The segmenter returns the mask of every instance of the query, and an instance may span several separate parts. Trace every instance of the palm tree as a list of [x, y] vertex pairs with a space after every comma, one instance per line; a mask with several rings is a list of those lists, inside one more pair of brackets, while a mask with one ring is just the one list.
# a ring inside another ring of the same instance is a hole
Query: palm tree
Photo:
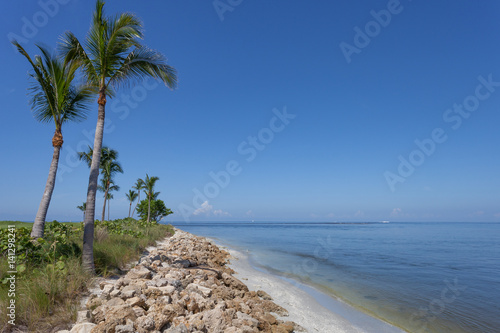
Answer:
[[[124, 173], [119, 162], [110, 159], [106, 161], [101, 172], [103, 176], [102, 180], [103, 180], [105, 187], [105, 200], [112, 184], [114, 186], [114, 190], [118, 191], [119, 189], [118, 185], [114, 185], [114, 181], [113, 177], [117, 172]], [[106, 199], [104, 202], [102, 216], [102, 220], [104, 220], [105, 214]]]
[[140, 195], [141, 191], [144, 187], [144, 181], [140, 178], [138, 178], [135, 185], [133, 187], [138, 193], [138, 199], [135, 206], [133, 211], [132, 212], [132, 216], [133, 216], [138, 204], [139, 204], [140, 200]]
[[131, 208], [132, 204], [138, 196], [138, 193], [132, 190], [128, 190], [130, 191], [126, 194], [126, 197], [129, 201], [130, 203], [129, 208], [129, 212], [128, 216], [130, 219], [131, 215]]
[[110, 199], [113, 199], [114, 197], [112, 193], [108, 193], [107, 195], [108, 207], [108, 222], [110, 219]]
[[[116, 160], [118, 156], [118, 152], [117, 151], [106, 146], [101, 147], [101, 158], [99, 167], [102, 172], [102, 170], [107, 160]], [[92, 147], [88, 146], [88, 147], [87, 151], [83, 152], [78, 152], [79, 161], [80, 160], [85, 161], [88, 166], [90, 169], [92, 161], [93, 151]]]
[[90, 28], [83, 46], [73, 33], [68, 32], [63, 36], [61, 45], [66, 61], [76, 60], [80, 64], [88, 82], [98, 90], [98, 118], [96, 128], [91, 169], [87, 194], [87, 207], [83, 240], [82, 263], [85, 269], [94, 272], [93, 245], [94, 229], [95, 201], [105, 118], [106, 97], [113, 95], [113, 88], [117, 88], [129, 82], [151, 77], [163, 81], [169, 88], [175, 88], [177, 81], [176, 72], [174, 68], [166, 64], [166, 58], [160, 53], [143, 46], [139, 40], [143, 38], [142, 23], [134, 14], [122, 13], [113, 17], [106, 17], [103, 10], [104, 0], [97, 0]]
[[[112, 180], [113, 175], [117, 172], [123, 173], [120, 163], [116, 161], [118, 157], [118, 152], [115, 150], [105, 146], [101, 148], [101, 159], [99, 168], [101, 173], [104, 177], [108, 183]], [[91, 166], [93, 153], [93, 149], [88, 145], [88, 150], [83, 152], [78, 152], [79, 159], [85, 161], [90, 168]], [[104, 220], [105, 215], [106, 199], [104, 200], [102, 215], [102, 220]], [[104, 193], [109, 185], [104, 185]], [[100, 190], [99, 185], [98, 188]]]
[[154, 187], [156, 183], [159, 179], [159, 177], [153, 176], [154, 177], [149, 177], [147, 173], [145, 178], [144, 181], [144, 191], [148, 198], [148, 214], [147, 221], [149, 224], [150, 220], [150, 210], [151, 200], [154, 200], [159, 194], [159, 192], [154, 193]]
[[117, 191], [121, 188], [117, 185], [115, 185], [113, 180], [112, 179], [109, 183], [106, 178], [102, 178], [101, 181], [101, 185], [98, 186], [98, 190], [102, 192], [104, 192], [104, 200], [102, 220], [104, 222], [106, 202], [108, 205], [108, 221], [109, 219], [109, 199], [113, 198], [112, 194], [110, 193], [113, 191]]
[[82, 202], [84, 203], [80, 206], [77, 206], [77, 208], [83, 212], [83, 220], [85, 220], [85, 214], [86, 206], [86, 202]]
[[45, 221], [54, 188], [61, 148], [63, 144], [62, 125], [70, 121], [80, 121], [85, 119], [89, 102], [93, 91], [87, 86], [74, 86], [72, 83], [75, 77], [75, 73], [79, 66], [74, 62], [62, 62], [45, 48], [38, 46], [42, 54], [35, 56], [34, 61], [16, 40], [12, 41], [20, 53], [28, 60], [33, 70], [29, 75], [35, 81], [30, 89], [31, 101], [31, 106], [35, 119], [41, 122], [55, 122], [55, 132], [52, 139], [53, 155], [45, 188], [34, 222], [31, 234], [32, 238], [41, 238], [44, 234]]

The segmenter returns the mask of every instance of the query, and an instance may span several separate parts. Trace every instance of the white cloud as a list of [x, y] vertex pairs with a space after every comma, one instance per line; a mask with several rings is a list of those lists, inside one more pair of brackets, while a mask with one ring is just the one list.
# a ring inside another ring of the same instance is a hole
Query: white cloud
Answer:
[[248, 210], [246, 213], [247, 216], [253, 216], [253, 211], [252, 210]]
[[213, 206], [208, 203], [208, 201], [204, 201], [206, 202], [203, 202], [200, 208], [196, 209], [193, 213], [193, 215], [197, 215], [208, 214], [213, 210]]
[[402, 209], [400, 208], [394, 208], [391, 213], [391, 215], [390, 213], [391, 217], [395, 217], [400, 216], [401, 212], [402, 214]]
[[335, 214], [334, 213], [330, 213], [326, 215], [326, 217], [331, 218], [335, 217]]
[[227, 212], [225, 212], [219, 209], [220, 210], [214, 210], [213, 213], [214, 216], [232, 216]]
[[227, 212], [225, 212], [220, 209], [214, 210], [213, 206], [208, 203], [210, 202], [207, 201], [203, 202], [201, 206], [193, 212], [193, 215], [197, 216], [201, 215], [210, 216], [232, 216]]

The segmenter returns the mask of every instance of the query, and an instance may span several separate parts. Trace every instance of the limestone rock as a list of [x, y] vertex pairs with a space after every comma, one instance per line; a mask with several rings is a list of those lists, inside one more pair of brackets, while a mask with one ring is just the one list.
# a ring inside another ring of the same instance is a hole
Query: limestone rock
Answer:
[[257, 292], [257, 296], [258, 296], [265, 300], [271, 300], [272, 302], [272, 297], [267, 293], [265, 291], [259, 290]]
[[164, 333], [187, 333], [189, 332], [185, 324], [181, 324], [181, 325], [174, 327], [172, 327], [164, 331]]
[[155, 325], [155, 323], [152, 317], [148, 316], [143, 316], [138, 318], [135, 322], [135, 326], [136, 330], [140, 333], [145, 333], [149, 332], [154, 329]]
[[271, 297], [264, 291], [250, 291], [246, 285], [232, 275], [233, 271], [226, 266], [229, 254], [205, 239], [180, 231], [156, 248], [148, 248], [149, 252], [140, 259], [140, 263], [115, 282], [107, 280], [100, 284], [100, 296], [92, 295], [86, 305], [88, 311], [83, 311], [80, 317], [90, 317], [93, 322], [92, 333], [222, 333], [252, 333], [257, 332], [280, 333], [288, 333], [301, 330], [299, 325], [277, 319], [272, 313], [282, 316], [287, 315], [287, 311], [273, 302]]
[[96, 325], [92, 323], [78, 323], [80, 324], [76, 324], [71, 330], [70, 333], [90, 333]]
[[150, 279], [152, 275], [150, 270], [143, 266], [140, 265], [135, 268], [131, 270], [126, 274], [126, 278], [133, 280], [134, 279]]
[[90, 317], [90, 312], [87, 310], [77, 311], [77, 323], [85, 323], [89, 321]]

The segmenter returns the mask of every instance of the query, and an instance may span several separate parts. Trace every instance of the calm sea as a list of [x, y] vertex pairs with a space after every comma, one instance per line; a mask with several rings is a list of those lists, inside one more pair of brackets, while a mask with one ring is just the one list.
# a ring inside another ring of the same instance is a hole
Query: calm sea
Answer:
[[272, 273], [292, 278], [314, 286], [329, 294], [341, 299], [361, 310], [411, 332], [500, 332], [500, 224], [494, 223], [299, 223], [190, 222], [192, 223], [173, 223], [183, 230], [202, 236], [210, 237], [239, 250], [248, 251], [253, 264]]

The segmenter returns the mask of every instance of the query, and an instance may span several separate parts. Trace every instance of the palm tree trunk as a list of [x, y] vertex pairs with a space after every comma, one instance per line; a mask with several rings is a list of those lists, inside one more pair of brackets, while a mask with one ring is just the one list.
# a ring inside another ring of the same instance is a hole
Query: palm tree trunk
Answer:
[[104, 197], [104, 203], [102, 213], [102, 217], [101, 221], [104, 221], [105, 217], [105, 212], [107, 197], [109, 188], [109, 184], [107, 184], [107, 185]]
[[150, 220], [150, 206], [151, 196], [152, 195], [148, 194], [148, 214], [147, 221], [149, 224]]
[[138, 203], [139, 205], [140, 199], [140, 191], [141, 191], [139, 188], [138, 192], [138, 196], [136, 204], [133, 211], [132, 212], [132, 218], [136, 210]]
[[100, 90], [98, 102], [98, 117], [94, 142], [92, 161], [90, 171], [87, 195], [86, 209], [83, 240], [82, 259], [82, 265], [84, 269], [95, 274], [94, 257], [93, 252], [94, 232], [95, 204], [97, 187], [99, 172], [99, 168], [103, 137], [103, 133], [105, 118], [105, 110], [106, 98], [104, 90]]
[[56, 177], [61, 146], [55, 146], [54, 149], [52, 161], [50, 166], [49, 173], [44, 192], [43, 196], [40, 203], [38, 211], [36, 215], [34, 223], [32, 228], [31, 237], [37, 239], [43, 237], [44, 233], [44, 228], [46, 216], [55, 184]]
[[108, 222], [110, 219], [110, 199], [106, 200], [108, 201]]
[[129, 212], [128, 217], [130, 218], [131, 217], [130, 213], [131, 215], [131, 210], [132, 202], [130, 202], [129, 208]]

